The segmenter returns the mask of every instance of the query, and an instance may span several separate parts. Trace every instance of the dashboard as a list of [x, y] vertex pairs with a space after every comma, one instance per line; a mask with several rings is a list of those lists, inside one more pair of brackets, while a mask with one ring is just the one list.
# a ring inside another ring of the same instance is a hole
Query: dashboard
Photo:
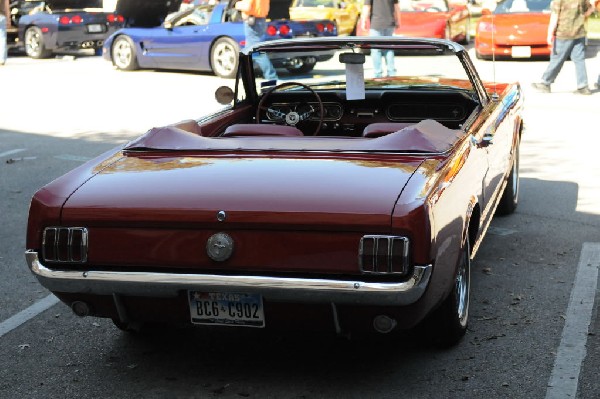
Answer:
[[[363, 128], [370, 123], [381, 122], [418, 122], [425, 119], [434, 119], [450, 128], [459, 128], [471, 114], [478, 104], [467, 93], [442, 91], [429, 91], [383, 92], [367, 93], [366, 98], [362, 100], [345, 100], [345, 93], [341, 91], [329, 91], [318, 93], [323, 105], [323, 123], [320, 131], [320, 135], [343, 135], [354, 136], [362, 134]], [[266, 107], [264, 122], [269, 123], [294, 125], [298, 123], [305, 124], [311, 122], [318, 122], [321, 117], [319, 110], [320, 106], [315, 96], [307, 92], [301, 93], [294, 91], [273, 93]]]

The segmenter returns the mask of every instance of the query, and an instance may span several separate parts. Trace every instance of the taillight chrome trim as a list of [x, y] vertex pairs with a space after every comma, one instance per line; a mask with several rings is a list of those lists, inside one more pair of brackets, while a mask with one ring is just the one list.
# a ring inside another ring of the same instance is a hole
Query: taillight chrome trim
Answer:
[[82, 264], [87, 262], [88, 244], [88, 232], [87, 228], [81, 227], [49, 227], [44, 229], [42, 243], [42, 253], [43, 259], [49, 262], [66, 263], [73, 263]]
[[380, 235], [366, 235], [361, 238], [359, 246], [359, 256], [358, 258], [360, 271], [364, 274], [385, 275], [407, 275], [409, 271], [409, 238], [402, 236]]

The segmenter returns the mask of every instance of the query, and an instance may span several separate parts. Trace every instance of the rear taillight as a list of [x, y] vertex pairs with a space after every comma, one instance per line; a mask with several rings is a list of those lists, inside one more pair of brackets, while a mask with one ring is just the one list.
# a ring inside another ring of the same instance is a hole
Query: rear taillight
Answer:
[[78, 25], [82, 23], [83, 22], [83, 18], [79, 15], [74, 15], [70, 16], [64, 15], [59, 18], [59, 24], [62, 25], [66, 25], [73, 24]]
[[290, 32], [290, 27], [287, 25], [280, 25], [279, 28], [279, 33], [284, 36], [289, 34]]
[[107, 17], [107, 21], [110, 23], [123, 23], [124, 21], [124, 17], [120, 15], [116, 14], [109, 14]]
[[316, 26], [317, 31], [320, 33], [324, 32], [325, 28], [325, 25], [321, 23], [317, 23]]
[[374, 235], [366, 235], [361, 238], [359, 249], [359, 264], [361, 272], [368, 274], [388, 274], [407, 275], [409, 268], [409, 242], [408, 238], [400, 236]]
[[269, 25], [266, 30], [267, 35], [271, 36], [275, 36], [277, 33], [277, 28], [275, 26], [271, 25]]
[[325, 27], [326, 31], [329, 32], [334, 32], [335, 28], [335, 25], [332, 23], [328, 23]]
[[84, 263], [87, 261], [88, 241], [88, 232], [86, 228], [80, 227], [49, 227], [44, 230], [42, 246], [44, 260], [50, 262], [73, 263]]

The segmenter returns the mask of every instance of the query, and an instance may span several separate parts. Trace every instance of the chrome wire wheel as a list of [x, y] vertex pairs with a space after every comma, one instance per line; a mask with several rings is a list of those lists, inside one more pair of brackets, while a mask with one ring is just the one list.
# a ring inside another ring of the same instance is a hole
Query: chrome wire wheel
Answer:
[[[455, 281], [456, 303], [456, 308], [458, 320], [461, 326], [466, 327], [468, 319], [470, 296], [470, 261], [469, 248], [462, 254], [463, 258], [457, 272], [457, 275]], [[466, 244], [468, 247], [468, 239]]]

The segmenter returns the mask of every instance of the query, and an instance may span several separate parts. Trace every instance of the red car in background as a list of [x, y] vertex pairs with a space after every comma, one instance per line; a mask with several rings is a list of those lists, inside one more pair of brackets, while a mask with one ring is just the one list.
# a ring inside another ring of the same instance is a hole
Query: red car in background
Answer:
[[476, 57], [481, 59], [502, 58], [521, 58], [525, 59], [537, 57], [548, 58], [551, 52], [551, 47], [547, 42], [547, 31], [550, 18], [550, 6], [551, 0], [504, 0], [499, 2], [493, 11], [483, 9], [481, 17], [476, 28], [475, 43]]
[[[416, 37], [435, 38], [446, 39], [465, 44], [470, 41], [470, 13], [466, 4], [460, 3], [450, 3], [446, 0], [400, 0], [400, 4], [401, 10], [400, 19], [394, 32], [394, 36]], [[362, 29], [359, 22], [357, 29], [357, 36], [368, 36], [369, 23], [367, 22], [366, 31]]]

